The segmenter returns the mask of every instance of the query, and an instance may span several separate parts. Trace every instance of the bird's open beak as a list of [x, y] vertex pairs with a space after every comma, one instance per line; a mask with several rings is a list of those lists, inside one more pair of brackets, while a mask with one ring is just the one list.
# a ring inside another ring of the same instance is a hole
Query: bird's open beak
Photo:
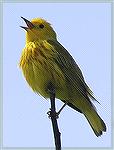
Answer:
[[27, 32], [28, 29], [32, 29], [34, 26], [31, 22], [23, 17], [21, 17], [25, 22], [27, 26], [28, 27], [19, 26], [22, 28], [26, 30]]

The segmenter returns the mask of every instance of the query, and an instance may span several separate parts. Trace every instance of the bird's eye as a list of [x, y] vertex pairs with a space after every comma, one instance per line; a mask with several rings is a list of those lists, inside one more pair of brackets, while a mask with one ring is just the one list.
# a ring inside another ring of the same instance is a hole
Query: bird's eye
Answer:
[[43, 26], [45, 25], [41, 24], [38, 26], [42, 29], [45, 27]]

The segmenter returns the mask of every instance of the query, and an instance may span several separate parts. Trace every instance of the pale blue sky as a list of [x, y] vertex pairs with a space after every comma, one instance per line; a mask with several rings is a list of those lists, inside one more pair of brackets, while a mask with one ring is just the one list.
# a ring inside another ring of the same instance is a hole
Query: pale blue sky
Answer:
[[[58, 40], [70, 53], [74, 58], [80, 67], [82, 71], [86, 81], [91, 88], [95, 95], [97, 99], [101, 104], [94, 103], [97, 109], [99, 114], [105, 122], [107, 126], [107, 132], [102, 136], [98, 138], [95, 136], [92, 130], [84, 116], [68, 107], [65, 108], [60, 115], [58, 122], [61, 134], [62, 144], [63, 147], [111, 147], [111, 5], [108, 3], [4, 3], [3, 10], [3, 146], [8, 147], [54, 147], [53, 135], [52, 131], [51, 122], [46, 114], [50, 107], [50, 103], [43, 98], [36, 94], [30, 89], [22, 75], [22, 71], [18, 68], [18, 64], [22, 50], [25, 44], [25, 31], [18, 26], [26, 25], [20, 17], [21, 16], [30, 19], [38, 17], [42, 17], [51, 23], [58, 36]], [[61, 107], [62, 103], [57, 100], [57, 106], [58, 110]]]

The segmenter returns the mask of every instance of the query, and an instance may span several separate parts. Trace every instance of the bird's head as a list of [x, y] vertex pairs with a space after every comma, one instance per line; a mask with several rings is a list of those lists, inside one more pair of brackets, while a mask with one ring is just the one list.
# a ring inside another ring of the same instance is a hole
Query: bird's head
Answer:
[[26, 42], [30, 42], [40, 40], [55, 39], [56, 39], [56, 34], [54, 30], [53, 29], [50, 24], [43, 19], [39, 18], [32, 19], [31, 21], [28, 20], [23, 17], [21, 17], [25, 22], [27, 26], [28, 27], [19, 26], [22, 28], [26, 30]]

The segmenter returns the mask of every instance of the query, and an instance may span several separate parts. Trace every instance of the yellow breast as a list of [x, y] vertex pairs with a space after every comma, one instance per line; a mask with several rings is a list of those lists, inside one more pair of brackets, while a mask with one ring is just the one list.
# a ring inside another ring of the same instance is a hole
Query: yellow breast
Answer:
[[51, 45], [50, 45], [45, 41], [41, 43], [39, 42], [29, 42], [23, 50], [19, 66], [20, 66], [27, 81], [31, 88], [36, 92], [47, 98], [49, 97], [49, 94], [47, 90], [47, 85], [48, 87], [49, 82], [53, 83], [59, 94], [59, 91], [62, 91], [62, 89], [60, 88], [64, 87], [65, 82], [64, 77], [61, 70], [60, 69], [57, 65], [57, 64], [54, 63], [53, 58], [55, 57], [56, 53]]

